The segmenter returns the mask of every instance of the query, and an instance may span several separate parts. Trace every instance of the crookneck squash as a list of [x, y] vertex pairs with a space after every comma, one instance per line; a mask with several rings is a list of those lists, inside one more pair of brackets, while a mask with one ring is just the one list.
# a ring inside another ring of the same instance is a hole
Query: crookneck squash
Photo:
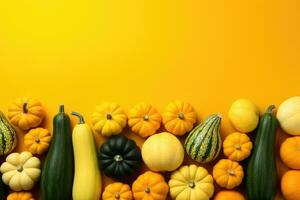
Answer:
[[74, 163], [73, 152], [71, 130], [70, 119], [68, 115], [64, 113], [64, 107], [62, 104], [59, 109], [59, 113], [54, 117], [53, 122], [53, 137], [52, 142], [49, 149], [43, 169], [42, 174], [41, 183], [41, 187], [43, 200], [70, 200], [72, 197], [72, 190], [74, 171], [73, 173]]
[[101, 178], [100, 171], [98, 167], [97, 158], [96, 148], [94, 139], [92, 131], [88, 124], [86, 124], [82, 115], [73, 111], [72, 114], [77, 116], [79, 119], [79, 123], [74, 127], [72, 136], [73, 142], [74, 153], [75, 165], [75, 173], [73, 185], [73, 193], [72, 191], [73, 200], [99, 200], [101, 193]]
[[103, 171], [105, 175], [116, 179], [125, 181], [135, 173], [137, 172], [140, 167], [142, 160], [140, 150], [134, 141], [126, 138], [122, 136], [114, 136], [106, 141], [100, 148], [98, 152], [98, 158], [100, 167]]
[[0, 111], [0, 157], [9, 153], [15, 148], [17, 142], [16, 133], [15, 129], [14, 128], [6, 118], [4, 114]]
[[258, 129], [256, 135], [254, 145], [254, 149], [247, 167], [246, 192], [249, 200], [268, 200], [273, 199], [276, 193], [276, 181], [277, 177], [276, 170], [276, 164], [274, 148], [276, 135], [276, 130], [277, 122], [272, 110], [276, 107], [272, 105], [267, 108], [265, 113], [262, 117], [260, 121]]
[[52, 137], [50, 131], [46, 129], [42, 128], [34, 128], [36, 129], [31, 129], [24, 137], [24, 145], [27, 150], [34, 154], [42, 155], [44, 152], [48, 150], [50, 143]]

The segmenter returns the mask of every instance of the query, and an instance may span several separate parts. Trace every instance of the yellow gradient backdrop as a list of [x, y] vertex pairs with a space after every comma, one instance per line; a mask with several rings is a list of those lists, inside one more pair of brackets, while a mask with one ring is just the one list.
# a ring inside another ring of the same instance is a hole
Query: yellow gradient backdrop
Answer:
[[[121, 1], [93, 0], [28, 0], [24, 1], [10, 0], [0, 2], [0, 66], [1, 80], [0, 109], [5, 112], [14, 99], [21, 96], [28, 96], [40, 99], [47, 109], [48, 115], [44, 125], [51, 129], [52, 117], [60, 103], [64, 103], [68, 111], [73, 110], [83, 113], [88, 120], [96, 105], [106, 101], [117, 101], [128, 110], [134, 104], [142, 101], [151, 103], [161, 111], [168, 102], [175, 99], [180, 99], [190, 102], [197, 111], [200, 121], [210, 113], [223, 113], [222, 137], [234, 131], [227, 120], [227, 112], [232, 101], [241, 97], [251, 98], [262, 111], [270, 104], [278, 105], [289, 96], [299, 95], [300, 86], [299, 81], [300, 25], [300, 2], [296, 0], [285, 1], [269, 0], [248, 0], [244, 1], [222, 0], [218, 1], [210, 0], [195, 1], [185, 0], [154, 0], [150, 1], [136, 0]], [[280, 176], [287, 169], [278, 161]], [[132, 134], [128, 134], [141, 145], [142, 140]], [[286, 135], [279, 133], [278, 145]], [[98, 146], [104, 138], [97, 137]], [[112, 180], [104, 178], [105, 185]], [[23, 132], [18, 134], [21, 141]], [[24, 149], [20, 143], [18, 150]]]

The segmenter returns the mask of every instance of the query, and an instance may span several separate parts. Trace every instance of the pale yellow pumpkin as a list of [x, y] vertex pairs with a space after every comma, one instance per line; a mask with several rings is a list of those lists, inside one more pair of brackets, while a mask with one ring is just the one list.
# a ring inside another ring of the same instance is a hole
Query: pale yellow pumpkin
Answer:
[[8, 195], [7, 200], [35, 200], [32, 193], [31, 192], [27, 192], [21, 191], [23, 192], [14, 192]]
[[92, 114], [92, 123], [95, 130], [97, 132], [103, 135], [104, 136], [108, 136], [120, 134], [127, 123], [127, 116], [124, 109], [119, 105], [115, 103], [111, 103], [107, 102], [96, 107], [96, 111]]
[[147, 137], [153, 134], [159, 129], [161, 122], [161, 116], [157, 110], [158, 109], [154, 108], [151, 104], [143, 103], [141, 103], [136, 105], [131, 109], [130, 110], [128, 114], [128, 124], [131, 128], [134, 133], [136, 133], [142, 137]]
[[102, 200], [133, 200], [133, 197], [132, 192], [129, 185], [120, 182], [117, 182], [107, 185], [102, 195]]
[[49, 131], [49, 130], [42, 128], [34, 128], [36, 129], [31, 129], [24, 137], [24, 145], [27, 150], [34, 154], [42, 155], [44, 152], [48, 150], [51, 140], [52, 137], [50, 132]]
[[166, 106], [164, 111], [162, 115], [163, 119], [163, 124], [167, 131], [175, 135], [183, 135], [192, 130], [194, 124], [195, 124], [197, 117], [196, 113], [193, 107], [188, 103], [181, 101], [177, 100], [170, 103]]
[[194, 165], [187, 166], [183, 166], [179, 169], [171, 174], [171, 177], [169, 181], [170, 194], [173, 200], [209, 200], [212, 196], [214, 192], [213, 178], [212, 177], [205, 168]]
[[28, 130], [28, 129], [36, 127], [40, 125], [45, 116], [45, 111], [42, 105], [38, 100], [29, 98], [19, 98], [9, 107], [7, 116], [12, 124], [18, 127], [23, 130]]

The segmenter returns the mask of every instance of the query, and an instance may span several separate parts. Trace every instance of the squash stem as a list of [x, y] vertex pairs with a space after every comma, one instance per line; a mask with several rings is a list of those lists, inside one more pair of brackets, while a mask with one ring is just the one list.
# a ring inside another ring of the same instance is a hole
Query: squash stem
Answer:
[[28, 101], [24, 102], [23, 107], [23, 113], [28, 113], [27, 104], [29, 103], [27, 102]]
[[79, 120], [78, 124], [79, 123], [80, 124], [84, 124], [85, 123], [84, 119], [82, 115], [76, 112], [71, 112], [71, 115], [77, 116]]
[[267, 108], [266, 113], [272, 114], [272, 110], [275, 109], [275, 105], [271, 105]]
[[64, 105], [62, 104], [63, 105], [59, 105], [59, 111], [60, 113], [64, 113]]

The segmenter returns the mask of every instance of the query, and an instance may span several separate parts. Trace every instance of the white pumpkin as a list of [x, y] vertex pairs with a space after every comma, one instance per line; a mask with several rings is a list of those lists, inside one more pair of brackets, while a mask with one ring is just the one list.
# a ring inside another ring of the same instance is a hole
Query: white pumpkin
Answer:
[[40, 160], [36, 157], [32, 157], [34, 156], [29, 152], [25, 151], [26, 152], [18, 153], [12, 153], [8, 155], [5, 162], [1, 165], [0, 170], [3, 175], [2, 174], [2, 179], [5, 184], [9, 186], [11, 190], [16, 191], [27, 190], [31, 190], [39, 179], [41, 172], [40, 168], [41, 164]]
[[279, 107], [277, 111], [277, 118], [283, 130], [287, 133], [291, 135], [300, 135], [300, 96], [294, 96], [296, 97], [292, 97], [284, 101]]

